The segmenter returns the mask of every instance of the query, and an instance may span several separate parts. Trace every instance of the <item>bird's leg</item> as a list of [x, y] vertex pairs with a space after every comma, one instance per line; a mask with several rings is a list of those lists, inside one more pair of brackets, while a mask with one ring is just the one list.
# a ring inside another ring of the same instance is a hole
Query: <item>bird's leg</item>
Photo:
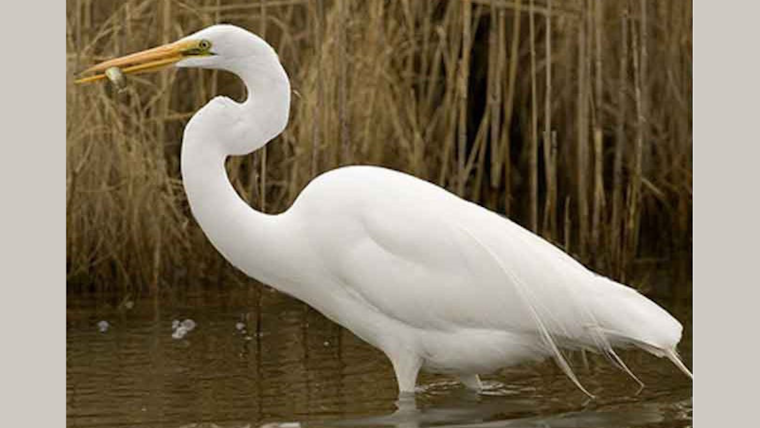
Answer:
[[467, 375], [463, 374], [459, 376], [460, 382], [465, 385], [465, 387], [473, 391], [478, 392], [482, 391], [483, 387], [478, 375], [476, 374], [469, 374]]
[[422, 364], [422, 360], [418, 357], [409, 353], [399, 353], [401, 354], [388, 355], [391, 361], [393, 366], [397, 381], [400, 395], [404, 395], [410, 393], [414, 394], [414, 391], [419, 370]]

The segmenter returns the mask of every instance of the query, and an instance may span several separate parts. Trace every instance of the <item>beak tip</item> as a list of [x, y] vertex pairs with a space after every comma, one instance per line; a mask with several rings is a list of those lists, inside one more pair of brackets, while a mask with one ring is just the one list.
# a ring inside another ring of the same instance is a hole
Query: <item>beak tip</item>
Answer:
[[693, 375], [692, 371], [688, 369], [678, 356], [678, 355], [675, 351], [671, 351], [666, 353], [667, 358], [675, 365], [685, 374], [693, 381]]

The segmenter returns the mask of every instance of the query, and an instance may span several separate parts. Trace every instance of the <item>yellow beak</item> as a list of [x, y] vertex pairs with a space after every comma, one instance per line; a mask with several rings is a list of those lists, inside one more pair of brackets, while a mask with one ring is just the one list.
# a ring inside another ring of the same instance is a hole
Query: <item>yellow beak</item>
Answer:
[[[123, 74], [130, 74], [150, 72], [162, 69], [190, 56], [195, 56], [210, 55], [209, 51], [201, 49], [197, 40], [184, 40], [175, 42], [99, 63], [83, 71], [74, 83], [81, 84], [88, 83], [106, 78], [105, 71], [113, 67], [118, 67]], [[89, 74], [89, 76], [83, 76]]]

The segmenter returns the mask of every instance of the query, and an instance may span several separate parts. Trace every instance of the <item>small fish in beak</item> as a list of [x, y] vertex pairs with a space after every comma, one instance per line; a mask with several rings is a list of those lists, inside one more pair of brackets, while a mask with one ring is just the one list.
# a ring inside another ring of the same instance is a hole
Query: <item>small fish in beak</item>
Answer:
[[125, 91], [127, 86], [126, 77], [119, 67], [114, 66], [105, 70], [104, 74], [113, 85], [116, 89], [118, 93]]

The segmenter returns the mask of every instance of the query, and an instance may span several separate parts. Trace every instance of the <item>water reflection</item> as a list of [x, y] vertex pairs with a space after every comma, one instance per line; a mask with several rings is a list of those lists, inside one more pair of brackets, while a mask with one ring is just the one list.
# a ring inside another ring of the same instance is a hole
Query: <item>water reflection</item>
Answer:
[[[133, 426], [138, 427], [192, 427], [331, 426], [576, 427], [691, 426], [691, 382], [670, 363], [638, 352], [621, 352], [623, 359], [648, 386], [639, 393], [636, 383], [601, 359], [591, 358], [586, 369], [579, 354], [572, 358], [583, 383], [600, 398], [590, 403], [552, 363], [509, 368], [484, 379], [485, 391], [481, 394], [469, 393], [448, 377], [423, 375], [416, 400], [398, 400], [393, 370], [383, 355], [304, 305], [278, 293], [243, 287], [223, 290], [200, 290], [190, 293], [167, 293], [157, 297], [131, 298], [129, 308], [109, 295], [69, 296], [67, 323], [67, 426], [75, 427]], [[670, 307], [685, 324], [686, 336], [680, 352], [691, 366], [690, 301], [679, 301]], [[192, 320], [192, 332], [173, 339], [183, 320]], [[108, 330], [102, 331], [100, 322], [108, 322]]]
[[[514, 400], [484, 403], [470, 397], [462, 397], [455, 394], [448, 404], [433, 408], [421, 410], [417, 406], [413, 397], [407, 397], [396, 402], [397, 410], [388, 415], [359, 418], [352, 418], [314, 423], [286, 422], [263, 424], [261, 428], [326, 427], [386, 427], [409, 428], [429, 427], [464, 428], [529, 427], [554, 428], [567, 428], [636, 427], [653, 424], [660, 426], [666, 421], [668, 405], [652, 403], [644, 403], [624, 409], [587, 409], [548, 415], [520, 417], [508, 419], [498, 419], [506, 412], [533, 412], [539, 408], [536, 402], [528, 400]], [[691, 406], [691, 399], [673, 405]]]
[[391, 414], [383, 416], [342, 420], [331, 422], [323, 422], [320, 426], [346, 427], [381, 426], [404, 428], [414, 428], [431, 426], [446, 427], [472, 427], [554, 427], [559, 428], [568, 427], [631, 427], [664, 422], [665, 418], [662, 405], [645, 403], [625, 410], [605, 410], [591, 409], [561, 413], [545, 416], [532, 416], [501, 420], [497, 418], [505, 413], [536, 412], [540, 406], [533, 400], [517, 400], [482, 402], [475, 397], [461, 396], [456, 394], [451, 397], [450, 402], [437, 407], [423, 410], [418, 409], [414, 397], [407, 397], [396, 402], [397, 410]]
[[352, 418], [334, 421], [325, 421], [321, 425], [341, 427], [352, 426], [358, 427], [365, 426], [390, 426], [397, 427], [446, 426], [478, 426], [472, 423], [482, 423], [506, 412], [529, 412], [537, 409], [535, 403], [529, 400], [489, 401], [481, 401], [478, 395], [468, 391], [461, 391], [450, 395], [445, 401], [432, 408], [422, 409], [417, 406], [415, 397], [411, 396], [402, 397], [394, 403], [398, 410], [387, 415], [362, 418]]

